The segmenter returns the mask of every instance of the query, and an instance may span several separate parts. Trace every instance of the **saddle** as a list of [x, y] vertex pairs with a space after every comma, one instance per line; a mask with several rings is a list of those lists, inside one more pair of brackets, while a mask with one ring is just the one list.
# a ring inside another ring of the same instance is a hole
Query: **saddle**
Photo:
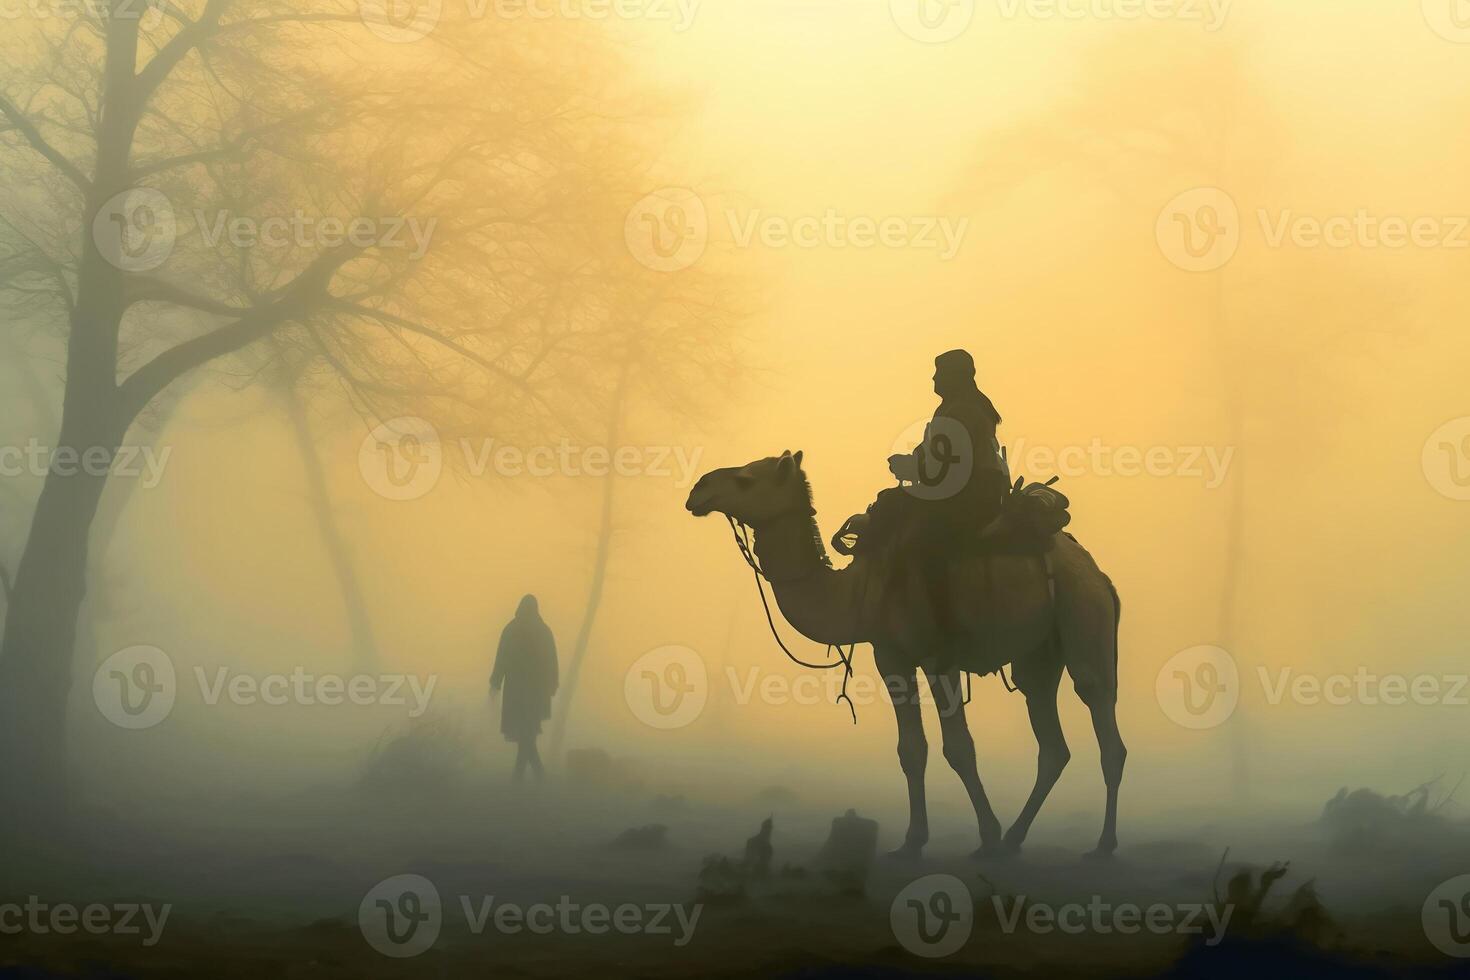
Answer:
[[[1068, 498], [1052, 486], [1058, 481], [1056, 477], [1044, 484], [1029, 483], [1019, 477], [1008, 493], [1000, 514], [989, 524], [978, 529], [962, 546], [969, 553], [1043, 555], [1054, 545], [1055, 538], [1071, 521]], [[844, 557], [871, 554], [902, 544], [909, 536], [907, 532], [925, 519], [924, 502], [908, 493], [900, 486], [881, 491], [865, 512], [848, 518], [831, 540], [832, 548]]]

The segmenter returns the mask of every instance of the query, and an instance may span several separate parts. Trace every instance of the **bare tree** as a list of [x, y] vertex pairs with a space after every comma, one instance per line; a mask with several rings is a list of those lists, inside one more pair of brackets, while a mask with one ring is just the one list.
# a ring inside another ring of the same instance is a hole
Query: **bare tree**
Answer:
[[[711, 267], [686, 270], [673, 277], [639, 277], [629, 272], [621, 280], [630, 285], [621, 291], [608, 312], [607, 347], [602, 359], [616, 371], [602, 402], [605, 446], [614, 453], [630, 428], [630, 417], [639, 406], [656, 408], [663, 419], [687, 423], [707, 416], [714, 401], [728, 395], [749, 359], [741, 347], [742, 326], [750, 311], [739, 298], [746, 292], [740, 279], [714, 262]], [[549, 758], [560, 758], [580, 678], [604, 596], [616, 527], [617, 474], [610, 470], [602, 479], [598, 526], [586, 602], [556, 702], [549, 742]]]
[[[599, 254], [585, 240], [587, 203], [617, 194], [641, 164], [626, 131], [631, 106], [617, 103], [617, 60], [590, 26], [536, 21], [448, 24], [407, 52], [372, 35], [347, 0], [205, 0], [161, 5], [159, 19], [130, 17], [126, 0], [116, 0], [75, 22], [40, 21], [5, 37], [5, 90], [0, 92], [0, 164], [12, 176], [0, 206], [4, 252], [29, 268], [25, 289], [49, 281], [68, 353], [57, 453], [112, 457], [142, 413], [180, 379], [268, 338], [310, 357], [313, 371], [330, 376], [366, 416], [427, 416], [447, 435], [567, 423], [553, 373], [552, 324], [567, 322], [577, 304], [567, 273]], [[77, 618], [86, 587], [88, 538], [107, 479], [92, 466], [69, 476], [54, 466], [45, 479], [18, 567], [0, 657], [0, 817], [45, 823], [65, 808], [65, 707]]]

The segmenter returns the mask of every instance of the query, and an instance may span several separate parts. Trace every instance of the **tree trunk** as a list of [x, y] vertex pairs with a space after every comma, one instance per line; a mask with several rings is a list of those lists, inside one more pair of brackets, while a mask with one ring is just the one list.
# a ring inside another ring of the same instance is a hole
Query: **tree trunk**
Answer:
[[[0, 822], [20, 832], [54, 831], [65, 814], [67, 795], [66, 746], [66, 712], [78, 615], [86, 589], [88, 533], [107, 478], [80, 473], [65, 476], [50, 472], [38, 500], [27, 544], [16, 572], [0, 652], [0, 794]], [[89, 439], [69, 439], [63, 435], [62, 446], [108, 445]]]
[[[560, 759], [571, 707], [603, 595], [613, 535], [616, 474], [611, 468], [604, 480], [598, 537], [587, 601], [568, 667], [563, 676], [549, 743], [548, 758], [554, 763]], [[631, 365], [626, 362], [622, 366], [611, 406], [607, 429], [606, 447], [615, 457], [622, 428], [626, 397]]]
[[337, 525], [320, 456], [311, 431], [309, 418], [294, 385], [287, 385], [282, 393], [307, 480], [310, 502], [322, 543], [331, 563], [340, 591], [348, 623], [356, 671], [371, 674], [378, 669], [379, 657], [370, 617], [348, 546]]
[[[88, 538], [107, 478], [80, 470], [63, 476], [53, 465], [44, 482], [15, 579], [0, 649], [0, 830], [18, 831], [27, 841], [56, 843], [67, 827], [66, 712], [79, 610], [86, 591]], [[104, 450], [112, 458], [133, 418], [117, 394], [118, 333], [125, 306], [122, 271], [103, 256], [95, 235], [83, 233], [76, 303], [70, 318], [60, 430], [55, 451], [83, 455]], [[137, 18], [108, 17], [95, 168], [84, 188], [84, 229], [110, 199], [128, 187], [130, 150], [141, 106], [133, 99], [137, 65]]]

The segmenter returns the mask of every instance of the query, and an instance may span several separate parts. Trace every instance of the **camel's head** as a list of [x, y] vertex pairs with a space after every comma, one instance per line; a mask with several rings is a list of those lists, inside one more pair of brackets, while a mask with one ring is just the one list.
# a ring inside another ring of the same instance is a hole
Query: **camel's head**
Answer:
[[757, 526], [793, 512], [810, 513], [810, 492], [801, 467], [803, 453], [787, 451], [780, 456], [760, 459], [740, 467], [718, 469], [705, 474], [691, 490], [686, 507], [694, 516], [702, 517], [714, 512], [722, 513], [742, 523]]

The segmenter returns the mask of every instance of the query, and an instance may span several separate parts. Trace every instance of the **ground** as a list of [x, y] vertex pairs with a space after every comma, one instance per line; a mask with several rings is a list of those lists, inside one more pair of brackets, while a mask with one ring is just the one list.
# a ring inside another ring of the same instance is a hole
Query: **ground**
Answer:
[[[878, 858], [862, 895], [844, 895], [810, 868], [831, 823], [847, 806], [786, 788], [731, 785], [709, 798], [664, 794], [618, 784], [573, 789], [558, 781], [514, 790], [499, 777], [452, 790], [323, 789], [268, 803], [205, 801], [164, 831], [103, 810], [88, 815], [98, 834], [66, 855], [18, 855], [6, 870], [0, 904], [41, 896], [50, 903], [169, 903], [171, 911], [158, 943], [145, 947], [141, 935], [0, 934], [0, 976], [155, 977], [555, 977], [588, 975], [661, 977], [981, 975], [1003, 977], [1056, 976], [1237, 975], [1269, 958], [1298, 976], [1325, 975], [1470, 975], [1470, 961], [1449, 957], [1429, 942], [1420, 914], [1435, 885], [1470, 868], [1470, 848], [1459, 826], [1374, 842], [1340, 834], [1309, 811], [1296, 821], [1202, 825], [1166, 835], [1136, 825], [1113, 861], [1085, 861], [1094, 814], [1049, 814], [1020, 858], [976, 863], [960, 814], [949, 813], [921, 863]], [[545, 935], [472, 928], [459, 899], [466, 895], [471, 913], [492, 895], [496, 903], [634, 906], [693, 905], [702, 861], [712, 853], [737, 858], [767, 815], [774, 817], [775, 877], [749, 885], [744, 900], [705, 905], [682, 946], [672, 913], [669, 933]], [[1177, 931], [1125, 935], [1096, 920], [1075, 934], [1002, 922], [1021, 902], [1053, 908], [1167, 904], [1181, 921], [1244, 867], [1266, 868], [1275, 861], [1291, 861], [1251, 933], [1229, 928], [1216, 946]], [[358, 908], [375, 884], [404, 873], [431, 880], [445, 907], [438, 942], [419, 956], [394, 960], [371, 948], [359, 927]], [[951, 956], [918, 957], [897, 937], [889, 916], [896, 896], [918, 878], [953, 874], [975, 901], [973, 932]], [[1286, 901], [1310, 878], [1331, 921], [1309, 942], [1286, 931]], [[633, 834], [622, 847], [613, 843], [626, 829], [663, 823], [667, 833]], [[902, 827], [883, 825], [879, 847], [896, 845]]]

